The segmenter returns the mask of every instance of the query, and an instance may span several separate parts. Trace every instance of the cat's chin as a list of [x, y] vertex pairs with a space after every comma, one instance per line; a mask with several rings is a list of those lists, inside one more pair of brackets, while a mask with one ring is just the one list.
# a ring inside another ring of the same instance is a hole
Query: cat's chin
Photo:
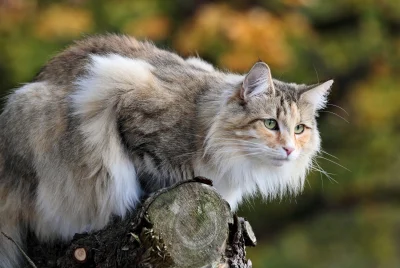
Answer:
[[272, 166], [281, 167], [290, 162], [290, 160], [286, 158], [287, 159], [270, 159], [270, 161], [269, 161]]

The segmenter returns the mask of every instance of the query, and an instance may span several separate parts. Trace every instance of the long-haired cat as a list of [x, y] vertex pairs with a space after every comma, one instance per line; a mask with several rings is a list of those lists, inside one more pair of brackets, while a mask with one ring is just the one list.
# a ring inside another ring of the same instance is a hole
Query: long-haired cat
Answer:
[[[332, 81], [310, 86], [282, 82], [272, 78], [269, 67], [264, 62], [257, 62], [246, 75], [238, 75], [218, 70], [199, 58], [184, 59], [174, 53], [159, 49], [150, 43], [138, 41], [128, 36], [109, 35], [93, 37], [77, 42], [48, 62], [32, 82], [21, 87], [10, 95], [0, 118], [0, 230], [22, 245], [27, 230], [33, 231], [40, 240], [69, 239], [76, 233], [102, 229], [113, 215], [123, 216], [138, 203], [141, 196], [178, 181], [189, 179], [199, 175], [212, 179], [216, 189], [234, 210], [244, 197], [259, 192], [267, 199], [289, 194], [295, 194], [302, 190], [305, 176], [312, 159], [320, 149], [320, 139], [315, 118], [318, 110], [324, 107]], [[20, 260], [19, 253], [12, 243], [0, 235], [0, 268], [18, 267]]]

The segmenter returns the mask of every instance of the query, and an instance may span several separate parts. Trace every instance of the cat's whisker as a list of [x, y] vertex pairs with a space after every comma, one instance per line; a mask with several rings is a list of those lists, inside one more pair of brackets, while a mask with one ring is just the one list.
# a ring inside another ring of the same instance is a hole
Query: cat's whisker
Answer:
[[[321, 168], [319, 169], [315, 169], [318, 171], [323, 172], [323, 174], [331, 176], [335, 176], [337, 174], [331, 173], [326, 171]], [[330, 176], [329, 178], [331, 178]]]
[[328, 161], [350, 172], [352, 171], [350, 170], [342, 165], [341, 165], [338, 163], [334, 161], [319, 155], [320, 156], [315, 156], [318, 158], [320, 158]]
[[324, 170], [318, 163], [319, 162], [314, 161], [313, 163], [312, 161], [312, 165], [315, 165], [319, 168], [317, 169], [316, 167], [312, 166], [310, 167], [316, 170], [321, 171], [325, 174], [334, 176], [337, 174], [330, 173]]
[[312, 159], [312, 163], [311, 161], [312, 167], [315, 167], [312, 165], [315, 165], [320, 169], [326, 173], [329, 174], [334, 175], [334, 174], [326, 172], [319, 164], [316, 159]]
[[323, 183], [323, 180], [322, 175], [325, 175], [329, 180], [330, 181], [335, 183], [338, 184], [338, 182], [330, 176], [328, 175], [322, 170], [316, 169], [314, 168], [311, 170], [316, 171], [319, 173], [320, 173], [320, 175], [322, 183]]
[[321, 183], [322, 187], [323, 190], [324, 188], [324, 181], [322, 175], [323, 173], [319, 170], [312, 167], [311, 169], [314, 171], [318, 171], [320, 176]]
[[339, 158], [335, 156], [334, 155], [327, 152], [323, 150], [321, 150], [321, 152], [336, 159], [339, 160]]
[[[330, 173], [326, 171], [320, 166], [316, 160], [313, 160], [312, 163], [311, 169], [319, 172], [321, 176], [323, 173], [329, 180], [334, 182], [337, 183], [339, 183], [334, 179], [331, 177], [335, 175], [335, 174]], [[314, 167], [315, 164], [318, 168]]]
[[[319, 173], [325, 175], [329, 180], [338, 184], [338, 181], [334, 179], [329, 175], [331, 173], [326, 172], [326, 171], [315, 168], [312, 168], [312, 170], [319, 172]], [[321, 174], [321, 179], [322, 179], [322, 175]]]
[[[309, 180], [306, 180], [307, 183], [310, 189], [312, 188], [310, 183]], [[322, 177], [321, 178], [322, 180]]]
[[334, 115], [340, 118], [346, 122], [347, 123], [349, 123], [349, 121], [343, 117], [339, 115], [336, 113], [329, 111], [318, 111], [321, 113], [329, 113]]
[[349, 116], [349, 113], [343, 108], [337, 105], [331, 104], [327, 104], [328, 106], [332, 106], [340, 109], [344, 112]]

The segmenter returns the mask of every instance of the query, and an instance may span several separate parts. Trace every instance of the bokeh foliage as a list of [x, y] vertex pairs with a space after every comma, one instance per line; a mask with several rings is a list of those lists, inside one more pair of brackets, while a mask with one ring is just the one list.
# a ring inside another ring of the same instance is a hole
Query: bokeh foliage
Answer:
[[400, 163], [400, 88], [400, 5], [398, 0], [363, 1], [359, 0], [324, 1], [320, 0], [246, 0], [223, 1], [188, 0], [0, 0], [0, 95], [4, 96], [9, 90], [29, 81], [45, 62], [73, 40], [88, 34], [111, 32], [125, 33], [152, 40], [162, 47], [168, 47], [186, 56], [198, 54], [221, 68], [245, 73], [258, 58], [269, 64], [275, 77], [283, 80], [312, 83], [334, 78], [335, 82], [328, 108], [321, 112], [319, 122], [325, 151], [318, 160], [322, 168], [332, 174], [332, 179], [317, 172], [310, 174], [303, 195], [265, 204], [256, 198], [245, 203], [239, 212], [249, 218], [259, 238], [259, 246], [248, 251], [255, 267], [400, 267], [400, 233], [399, 229]]

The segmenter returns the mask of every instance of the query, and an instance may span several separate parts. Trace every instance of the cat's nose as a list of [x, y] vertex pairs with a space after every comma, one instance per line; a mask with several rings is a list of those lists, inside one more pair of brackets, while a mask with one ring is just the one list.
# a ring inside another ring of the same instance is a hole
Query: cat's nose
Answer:
[[294, 148], [292, 147], [283, 147], [283, 148], [287, 154], [288, 157], [294, 150]]

